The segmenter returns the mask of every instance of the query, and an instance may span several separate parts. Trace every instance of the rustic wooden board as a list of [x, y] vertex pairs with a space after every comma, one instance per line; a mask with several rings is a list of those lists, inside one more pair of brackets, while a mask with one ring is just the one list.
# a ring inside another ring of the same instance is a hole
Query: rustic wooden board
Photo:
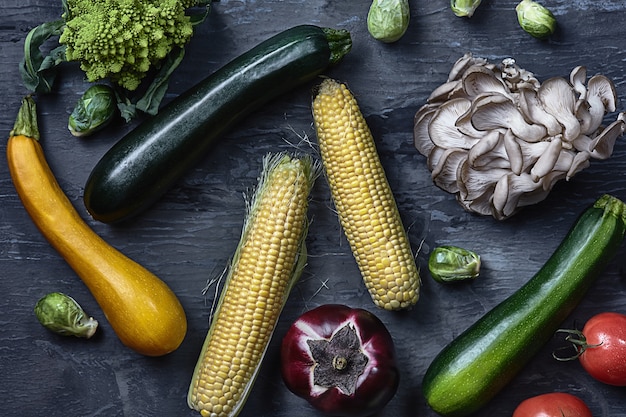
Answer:
[[[382, 160], [421, 264], [424, 282], [421, 300], [413, 310], [402, 314], [378, 311], [370, 301], [335, 216], [324, 179], [316, 182], [310, 210], [313, 220], [308, 239], [310, 258], [305, 274], [290, 296], [255, 386], [241, 416], [316, 416], [320, 414], [285, 389], [278, 371], [280, 340], [291, 322], [303, 311], [325, 303], [342, 303], [371, 310], [387, 324], [395, 340], [403, 373], [398, 393], [380, 416], [433, 416], [420, 393], [421, 377], [438, 350], [532, 276], [557, 246], [580, 212], [604, 192], [626, 199], [626, 146], [619, 140], [612, 159], [594, 163], [568, 183], [559, 183], [546, 200], [504, 222], [465, 213], [450, 195], [433, 186], [424, 159], [412, 145], [412, 117], [434, 88], [444, 81], [452, 64], [467, 51], [495, 62], [510, 56], [542, 80], [552, 76], [567, 76], [574, 66], [585, 65], [590, 75], [600, 72], [614, 79], [619, 97], [618, 111], [624, 111], [625, 73], [626, 4], [618, 0], [543, 1], [558, 17], [559, 31], [547, 42], [538, 41], [519, 29], [514, 10], [517, 1], [485, 1], [471, 20], [458, 18], [451, 13], [448, 1], [412, 2], [411, 25], [406, 35], [397, 44], [387, 45], [374, 41], [365, 30], [369, 1], [274, 0], [248, 1], [221, 0], [191, 42], [185, 60], [173, 78], [167, 99], [174, 97], [229, 60], [277, 32], [296, 24], [307, 23], [351, 30], [355, 47], [342, 63], [325, 74], [346, 81], [357, 96], [377, 141]], [[55, 93], [38, 98], [43, 145], [58, 181], [89, 224], [112, 245], [155, 272], [175, 290], [188, 314], [189, 332], [180, 349], [162, 358], [145, 358], [122, 346], [84, 285], [37, 231], [22, 207], [12, 185], [5, 162], [0, 162], [0, 294], [0, 369], [3, 376], [0, 386], [2, 416], [197, 416], [186, 404], [186, 391], [207, 327], [214, 292], [201, 293], [206, 282], [222, 272], [238, 241], [245, 208], [243, 193], [255, 185], [264, 154], [288, 149], [314, 153], [303, 137], [315, 143], [310, 110], [310, 83], [272, 102], [224, 137], [223, 141], [152, 208], [125, 225], [111, 226], [92, 221], [81, 202], [86, 177], [99, 158], [133, 125], [118, 124], [85, 141], [71, 137], [65, 125], [74, 102], [87, 87], [76, 67], [68, 66]], [[575, 363], [555, 363], [550, 352], [563, 343], [556, 338], [543, 348], [526, 369], [477, 416], [510, 415], [517, 404], [528, 396], [556, 390], [572, 392], [585, 400], [597, 417], [625, 416], [624, 390], [596, 383]], [[61, 12], [60, 0], [4, 0], [0, 28], [0, 81], [4, 97], [0, 102], [0, 131], [9, 134], [20, 100], [26, 94], [17, 72], [25, 35], [34, 25], [58, 18]], [[88, 341], [59, 337], [40, 327], [31, 310], [38, 299], [49, 291], [63, 291], [75, 297], [102, 325], [96, 337]], [[431, 249], [439, 244], [454, 244], [476, 250], [483, 258], [482, 276], [471, 284], [441, 286], [427, 275], [425, 261]], [[563, 326], [574, 327], [604, 309], [626, 312], [626, 283], [623, 272], [624, 248]]]

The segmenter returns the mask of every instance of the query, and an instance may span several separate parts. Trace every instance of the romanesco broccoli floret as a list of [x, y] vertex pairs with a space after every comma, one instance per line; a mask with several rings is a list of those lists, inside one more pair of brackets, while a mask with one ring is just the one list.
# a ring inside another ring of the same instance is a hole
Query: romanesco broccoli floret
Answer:
[[66, 60], [71, 61], [78, 61], [90, 82], [106, 78], [130, 91], [137, 89], [147, 72], [156, 65], [176, 46], [183, 47], [191, 39], [193, 32], [191, 20], [185, 13], [187, 8], [198, 4], [200, 0], [67, 0], [67, 8], [63, 17], [67, 23], [59, 39], [60, 43], [66, 45]]

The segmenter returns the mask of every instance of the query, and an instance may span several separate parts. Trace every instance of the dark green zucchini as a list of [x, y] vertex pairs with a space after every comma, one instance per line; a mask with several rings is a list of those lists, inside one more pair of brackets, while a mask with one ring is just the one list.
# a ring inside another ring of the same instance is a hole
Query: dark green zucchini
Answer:
[[283, 31], [236, 58], [169, 103], [154, 117], [145, 121], [118, 141], [100, 160], [93, 169], [86, 183], [84, 195], [85, 206], [94, 219], [108, 223], [117, 222], [131, 217], [145, 210], [161, 197], [182, 175], [202, 159], [219, 137], [252, 112], [274, 98], [315, 77], [342, 59], [351, 48], [352, 42], [348, 31], [317, 27], [312, 25], [301, 25]]
[[431, 363], [423, 379], [422, 391], [430, 407], [440, 415], [450, 417], [466, 416], [478, 410], [496, 395], [525, 365], [554, 334], [559, 326], [578, 304], [591, 284], [615, 255], [623, 240], [626, 227], [626, 204], [613, 197], [604, 194], [592, 207], [585, 210], [556, 250], [537, 273], [522, 287], [491, 310], [444, 348]]

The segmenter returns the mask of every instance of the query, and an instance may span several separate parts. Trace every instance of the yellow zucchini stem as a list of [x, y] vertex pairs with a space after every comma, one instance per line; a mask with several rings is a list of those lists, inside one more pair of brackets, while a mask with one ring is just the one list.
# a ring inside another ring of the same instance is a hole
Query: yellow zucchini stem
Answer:
[[31, 96], [26, 96], [23, 100], [17, 115], [14, 126], [10, 133], [10, 137], [20, 135], [39, 141], [40, 137], [40, 134], [38, 126], [37, 117], [36, 104], [34, 100]]

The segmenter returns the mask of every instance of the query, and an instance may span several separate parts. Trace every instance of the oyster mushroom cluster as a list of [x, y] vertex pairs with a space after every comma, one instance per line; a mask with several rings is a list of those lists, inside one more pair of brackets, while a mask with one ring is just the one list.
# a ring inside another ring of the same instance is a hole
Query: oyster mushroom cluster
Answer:
[[522, 207], [544, 200], [556, 182], [562, 179], [568, 180], [581, 170], [589, 166], [590, 159], [606, 159], [612, 154], [615, 141], [623, 134], [626, 124], [626, 114], [620, 113], [614, 122], [605, 127], [601, 125], [607, 113], [615, 112], [617, 98], [613, 82], [604, 75], [595, 75], [587, 79], [586, 69], [580, 65], [571, 71], [569, 78], [555, 77], [540, 83], [532, 73], [519, 67], [512, 58], [506, 58], [498, 66], [468, 53], [455, 63], [446, 82], [434, 90], [425, 104], [417, 111], [414, 121], [414, 145], [425, 158], [435, 184], [446, 191], [455, 194], [459, 202], [466, 210], [502, 220], [512, 216]]

